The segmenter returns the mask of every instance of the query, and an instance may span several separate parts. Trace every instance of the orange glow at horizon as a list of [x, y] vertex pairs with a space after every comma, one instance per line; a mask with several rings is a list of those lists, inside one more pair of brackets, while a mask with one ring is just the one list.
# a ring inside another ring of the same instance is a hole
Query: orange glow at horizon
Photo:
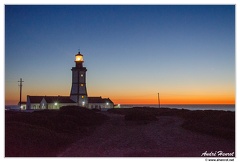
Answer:
[[[160, 98], [160, 104], [235, 104], [235, 100], [230, 98], [220, 100], [216, 99], [209, 99], [209, 98], [204, 100], [190, 99], [185, 98], [187, 99], [177, 100], [161, 100]], [[120, 104], [158, 104], [158, 99], [140, 99], [142, 100], [136, 99], [118, 99], [112, 98], [112, 100], [115, 104], [119, 103]]]
[[[165, 89], [162, 88], [162, 93], [160, 93], [160, 104], [235, 104], [235, 89], [230, 87], [231, 88], [225, 87], [220, 88], [218, 87], [214, 89], [212, 85], [212, 89], [208, 88], [204, 89], [198, 87], [194, 89], [194, 87], [189, 88], [175, 89], [170, 87]], [[133, 88], [129, 87], [124, 91], [119, 87], [115, 87], [115, 89], [104, 89], [105, 86], [100, 85], [96, 87], [89, 85], [88, 92], [88, 96], [101, 96], [104, 98], [109, 98], [116, 104], [158, 104], [158, 97], [154, 87], [144, 90], [134, 87]], [[46, 96], [44, 95], [51, 96], [58, 95], [65, 96], [69, 96], [70, 89], [69, 85], [63, 87], [56, 84], [52, 87], [41, 89], [43, 88], [32, 85], [25, 86], [23, 92], [22, 97], [22, 101], [26, 101], [26, 96], [29, 95]], [[16, 105], [19, 101], [19, 87], [15, 86], [15, 90], [8, 86], [9, 91], [5, 91], [5, 105]], [[59, 87], [62, 87], [60, 90]]]
[[[163, 96], [165, 95], [160, 96], [160, 104], [235, 104], [235, 97], [234, 95], [226, 94], [216, 95], [218, 94], [207, 94], [205, 95], [182, 95], [177, 96], [173, 95], [169, 95]], [[155, 96], [152, 95], [148, 97], [140, 97], [142, 96], [136, 97], [111, 97], [112, 100], [116, 105], [117, 103], [122, 104], [158, 104], [158, 101], [157, 94], [153, 95]]]
[[[235, 97], [233, 96], [216, 96], [208, 97], [210, 96], [194, 97], [187, 97], [181, 96], [183, 97], [160, 97], [160, 104], [235, 104]], [[109, 97], [114, 103], [115, 104], [158, 104], [158, 99], [156, 94], [155, 98], [133, 98], [135, 97], [129, 98], [121, 98], [110, 96], [102, 96], [105, 97]], [[5, 104], [8, 105], [14, 105], [18, 103], [19, 101], [19, 97], [16, 93], [16, 95], [9, 95], [4, 97], [6, 97]], [[58, 95], [59, 94], [50, 93], [46, 95]], [[26, 96], [23, 96], [23, 100], [21, 101], [26, 101]], [[69, 94], [60, 94], [63, 96], [67, 96]], [[40, 95], [44, 95], [46, 94], [38, 94], [40, 97]], [[94, 95], [92, 96], [96, 96], [98, 95]]]

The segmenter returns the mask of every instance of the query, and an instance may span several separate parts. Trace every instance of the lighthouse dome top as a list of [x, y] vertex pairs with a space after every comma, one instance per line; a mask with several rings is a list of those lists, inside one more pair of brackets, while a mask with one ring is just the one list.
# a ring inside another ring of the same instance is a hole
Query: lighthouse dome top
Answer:
[[84, 62], [83, 57], [82, 53], [81, 55], [80, 52], [78, 52], [75, 56], [75, 61], [78, 62]]

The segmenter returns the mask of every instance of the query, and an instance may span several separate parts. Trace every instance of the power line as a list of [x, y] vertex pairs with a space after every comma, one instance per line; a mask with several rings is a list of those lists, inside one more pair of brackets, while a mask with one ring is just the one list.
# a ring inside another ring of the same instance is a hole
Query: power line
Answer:
[[21, 79], [23, 78], [20, 78], [20, 81], [17, 81], [21, 83], [19, 84], [20, 88], [20, 102], [19, 100], [20, 109], [21, 111], [22, 99], [22, 82], [25, 82]]
[[158, 103], [160, 109], [160, 101], [159, 92], [158, 94]]

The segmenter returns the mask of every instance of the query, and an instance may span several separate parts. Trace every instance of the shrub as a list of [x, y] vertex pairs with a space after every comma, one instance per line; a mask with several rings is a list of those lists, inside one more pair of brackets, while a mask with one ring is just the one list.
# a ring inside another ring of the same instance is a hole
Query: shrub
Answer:
[[15, 157], [20, 157], [24, 156], [28, 157], [39, 156], [43, 157], [46, 156], [53, 156], [58, 152], [61, 147], [65, 146], [70, 143], [74, 141], [73, 140], [70, 136], [66, 136], [59, 134], [54, 131], [41, 127], [24, 123], [14, 122], [7, 122], [6, 124], [5, 135], [5, 156], [8, 157], [12, 156]]
[[183, 117], [185, 120], [183, 124], [182, 125], [183, 128], [190, 130], [207, 134], [224, 138], [229, 139], [235, 139], [235, 113], [233, 112], [218, 111], [208, 110], [202, 111], [204, 110], [199, 110], [197, 111], [190, 111], [184, 114]]
[[57, 110], [48, 110], [38, 111], [30, 113], [24, 112], [5, 112], [5, 156], [56, 156], [56, 154], [61, 148], [66, 146], [78, 139], [93, 132], [97, 125], [101, 125], [107, 118], [106, 116], [100, 113], [96, 113], [88, 109], [75, 106], [67, 106]]
[[103, 123], [107, 118], [105, 115], [98, 113], [95, 112], [95, 111], [81, 107], [75, 106], [65, 106], [60, 109], [60, 114], [62, 115], [66, 115], [73, 116], [73, 117], [77, 123], [79, 125], [84, 126], [88, 126], [99, 125]]
[[133, 109], [133, 110], [125, 115], [125, 120], [132, 121], [155, 121], [157, 120], [156, 116], [149, 112], [145, 111], [144, 111]]

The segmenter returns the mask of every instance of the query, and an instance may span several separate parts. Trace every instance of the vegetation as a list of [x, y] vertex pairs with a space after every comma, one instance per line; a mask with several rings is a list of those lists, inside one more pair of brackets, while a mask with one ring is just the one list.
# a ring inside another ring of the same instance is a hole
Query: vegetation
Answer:
[[202, 132], [203, 133], [220, 137], [227, 139], [235, 139], [235, 112], [217, 111], [207, 110], [203, 111], [197, 110], [199, 111], [190, 111], [184, 114], [183, 118], [184, 116], [185, 121], [182, 125], [183, 128], [198, 132]]
[[125, 116], [125, 120], [130, 121], [145, 121], [145, 123], [148, 121], [154, 121], [158, 120], [156, 116], [151, 112], [146, 111], [143, 109], [132, 109], [131, 111], [127, 112]]
[[129, 113], [138, 111], [138, 112], [140, 111], [144, 113], [149, 113], [155, 116], [174, 116], [178, 115], [178, 116], [182, 114], [183, 113], [187, 112], [190, 110], [180, 109], [174, 109], [166, 108], [162, 108], [158, 109], [160, 108], [143, 107], [135, 107], [133, 108], [126, 108], [120, 109], [122, 108], [118, 109], [117, 108], [115, 109], [109, 109], [108, 112], [113, 113], [124, 115], [127, 115]]
[[92, 133], [97, 126], [102, 124], [107, 118], [105, 115], [83, 108], [75, 106], [66, 106], [58, 110], [50, 110], [36, 111], [31, 113], [21, 112], [16, 112], [6, 111], [5, 116], [5, 157], [23, 157], [32, 156], [34, 157], [39, 156], [43, 157], [56, 156], [56, 154], [64, 148], [78, 139], [91, 133]]
[[[96, 127], [104, 123], [109, 118], [96, 110], [91, 110], [75, 106], [67, 106], [62, 108], [59, 110], [50, 110], [36, 111], [31, 113], [6, 111], [5, 114], [5, 157], [48, 157], [55, 156], [62, 151], [68, 146], [80, 138], [89, 135], [94, 131]], [[158, 108], [140, 107], [128, 109], [111, 109], [107, 111], [110, 113], [115, 113], [125, 115], [125, 120], [144, 124], [158, 120], [162, 116], [176, 116], [184, 119], [182, 126], [185, 129], [210, 135], [227, 139], [235, 139], [235, 112], [223, 111], [213, 111], [209, 110], [201, 111], [193, 111], [181, 109]]]
[[174, 109], [164, 108], [158, 109], [160, 108], [140, 107], [134, 107], [136, 108], [128, 109], [112, 109], [108, 110], [109, 112], [114, 113], [125, 115], [125, 120], [139, 121], [140, 120], [144, 121], [148, 120], [148, 121], [152, 120], [152, 121], [156, 120], [157, 117], [166, 116], [176, 116], [180, 117], [184, 119], [182, 126], [185, 129], [206, 134], [224, 138], [227, 139], [235, 139], [235, 112], [226, 111], [200, 110], [192, 111], [184, 109]]

